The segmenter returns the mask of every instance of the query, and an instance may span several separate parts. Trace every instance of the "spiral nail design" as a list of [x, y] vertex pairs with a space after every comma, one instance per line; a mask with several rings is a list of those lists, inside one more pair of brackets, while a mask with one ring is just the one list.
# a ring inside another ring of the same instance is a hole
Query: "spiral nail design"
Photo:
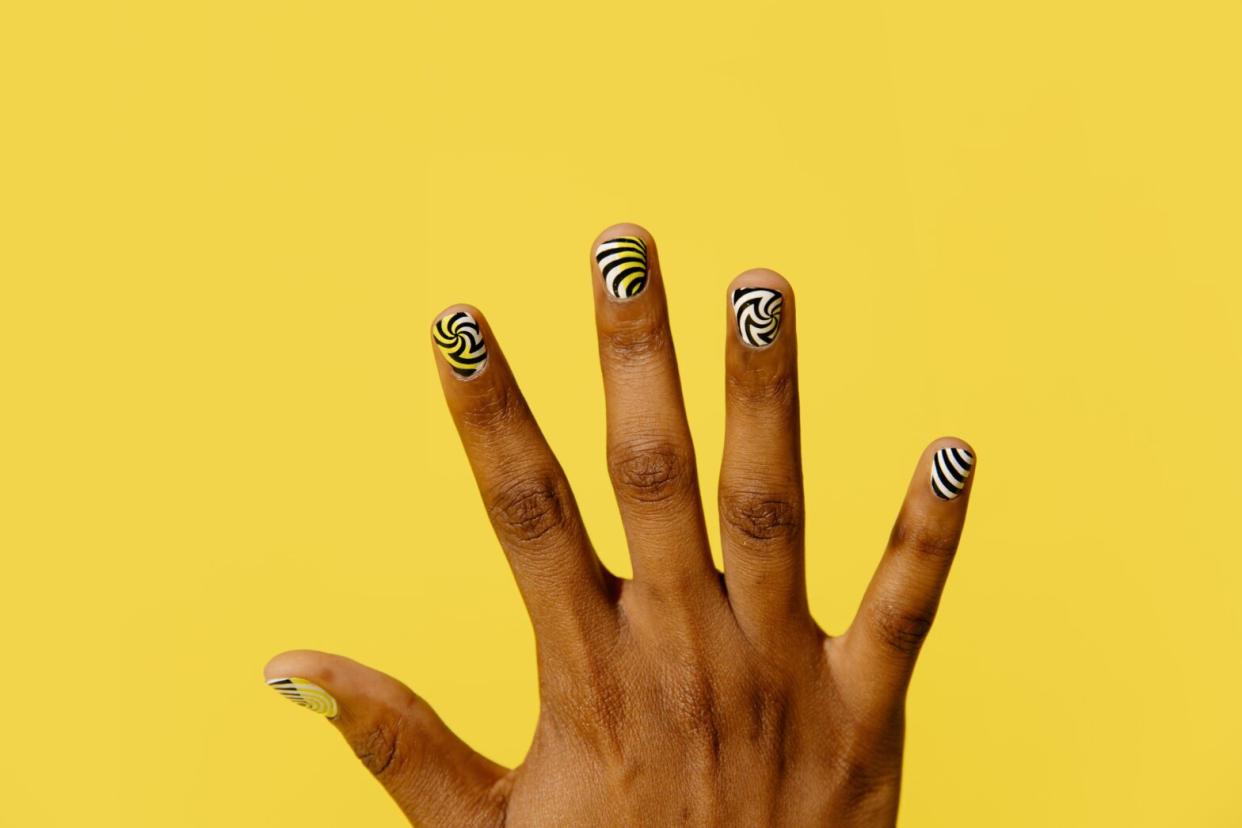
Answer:
[[297, 704], [329, 718], [334, 718], [338, 712], [338, 706], [336, 701], [327, 691], [306, 679], [292, 677], [267, 680], [267, 684], [283, 696]]
[[647, 251], [645, 243], [641, 238], [634, 236], [622, 236], [601, 243], [596, 249], [595, 256], [607, 291], [617, 299], [625, 300], [633, 298], [643, 291], [647, 283]]
[[930, 479], [932, 491], [939, 499], [947, 501], [954, 499], [960, 495], [972, 470], [976, 459], [968, 449], [953, 447], [945, 447], [937, 451], [933, 459]]
[[459, 311], [438, 319], [434, 326], [433, 336], [444, 357], [457, 375], [463, 379], [470, 378], [482, 370], [487, 360], [486, 348], [478, 323], [469, 313]]
[[765, 348], [774, 342], [779, 332], [782, 316], [783, 298], [781, 293], [772, 289], [752, 287], [734, 289], [732, 300], [739, 335], [743, 343], [753, 348]]

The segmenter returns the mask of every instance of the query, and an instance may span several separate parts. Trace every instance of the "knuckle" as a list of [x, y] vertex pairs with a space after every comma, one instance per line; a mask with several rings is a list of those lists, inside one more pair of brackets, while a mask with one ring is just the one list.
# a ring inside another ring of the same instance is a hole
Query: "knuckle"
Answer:
[[804, 523], [802, 498], [793, 491], [769, 493], [749, 490], [722, 488], [720, 495], [720, 515], [734, 538], [755, 546], [763, 547], [800, 538]]
[[723, 736], [717, 689], [704, 670], [692, 670], [673, 681], [667, 689], [668, 714], [675, 728], [689, 737], [692, 743], [699, 745], [712, 764], [718, 764], [721, 756]]
[[760, 682], [749, 688], [746, 698], [746, 707], [749, 717], [750, 731], [748, 735], [752, 743], [761, 744], [769, 743], [780, 738], [784, 733], [788, 716], [788, 705], [786, 694], [769, 683]]
[[515, 386], [507, 383], [502, 383], [473, 399], [460, 415], [463, 424], [478, 431], [493, 431], [503, 428], [525, 416], [527, 412], [525, 400]]
[[900, 520], [894, 526], [890, 538], [890, 546], [899, 551], [907, 551], [915, 555], [938, 560], [951, 561], [957, 551], [959, 540], [959, 534], [953, 531], [939, 530], [925, 524]]
[[399, 723], [381, 719], [371, 724], [351, 741], [351, 746], [356, 756], [371, 773], [382, 780], [402, 764], [398, 758], [401, 751], [402, 741], [401, 736], [402, 728]]
[[603, 336], [604, 343], [609, 353], [619, 361], [630, 363], [640, 363], [665, 352], [671, 342], [669, 329], [666, 321], [644, 318], [628, 324], [621, 324], [605, 332]]
[[551, 534], [565, 530], [569, 524], [571, 511], [567, 508], [567, 497], [557, 477], [550, 472], [531, 475], [500, 489], [489, 498], [488, 512], [493, 524], [504, 539], [515, 544], [528, 544], [540, 541]]
[[672, 442], [665, 440], [633, 440], [614, 446], [610, 452], [609, 463], [610, 476], [617, 492], [630, 500], [648, 503], [656, 503], [670, 499], [692, 486], [694, 477], [693, 460], [688, 451]]
[[797, 390], [796, 375], [786, 370], [775, 370], [767, 368], [749, 368], [729, 372], [727, 383], [730, 395], [737, 401], [749, 404], [767, 406], [790, 407], [797, 402]]
[[930, 631], [933, 621], [933, 614], [928, 611], [913, 610], [901, 607], [891, 602], [881, 602], [874, 611], [874, 623], [880, 640], [888, 647], [901, 655], [911, 657], [917, 654]]
[[602, 669], [559, 682], [550, 694], [556, 703], [552, 706], [561, 725], [570, 728], [579, 739], [603, 755], [615, 756], [624, 754], [627, 744], [630, 702], [623, 683], [610, 673]]

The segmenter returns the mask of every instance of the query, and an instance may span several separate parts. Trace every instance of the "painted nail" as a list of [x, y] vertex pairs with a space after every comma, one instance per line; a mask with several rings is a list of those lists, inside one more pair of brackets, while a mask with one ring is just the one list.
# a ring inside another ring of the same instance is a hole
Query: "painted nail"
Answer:
[[602, 242], [594, 252], [607, 292], [617, 299], [624, 300], [632, 299], [643, 291], [647, 283], [647, 252], [645, 243], [641, 238], [634, 236], [623, 236]]
[[778, 336], [782, 318], [783, 298], [781, 293], [772, 289], [753, 287], [745, 287], [734, 289], [732, 301], [737, 323], [738, 334], [743, 343], [754, 348], [764, 348], [772, 344]]
[[458, 376], [462, 379], [469, 379], [483, 370], [487, 361], [486, 347], [478, 323], [469, 313], [459, 311], [443, 317], [436, 321], [433, 332], [434, 338], [444, 357]]
[[937, 451], [934, 455], [930, 478], [932, 491], [939, 499], [947, 501], [954, 499], [960, 495], [976, 461], [973, 455], [968, 449], [953, 447], [945, 447]]
[[330, 719], [335, 717], [338, 712], [338, 706], [336, 700], [324, 689], [304, 678], [291, 677], [271, 679], [265, 683], [286, 698], [296, 703]]

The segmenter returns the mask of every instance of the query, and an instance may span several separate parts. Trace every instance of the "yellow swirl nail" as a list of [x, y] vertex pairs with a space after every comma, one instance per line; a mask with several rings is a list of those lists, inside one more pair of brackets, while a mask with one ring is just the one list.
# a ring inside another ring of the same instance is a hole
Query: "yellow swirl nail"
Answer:
[[283, 696], [293, 702], [331, 719], [338, 714], [338, 706], [336, 700], [324, 689], [304, 678], [291, 677], [270, 679], [265, 683]]

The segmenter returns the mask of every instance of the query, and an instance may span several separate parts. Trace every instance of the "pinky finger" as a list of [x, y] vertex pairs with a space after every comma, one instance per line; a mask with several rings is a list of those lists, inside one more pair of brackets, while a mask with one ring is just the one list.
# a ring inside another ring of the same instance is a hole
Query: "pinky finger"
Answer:
[[932, 443], [922, 455], [891, 534], [887, 550], [867, 590], [853, 624], [840, 643], [843, 657], [852, 662], [847, 674], [863, 679], [862, 693], [870, 703], [889, 704], [902, 701], [917, 655], [932, 625], [964, 525], [975, 465], [975, 454], [961, 439], [943, 438]]

